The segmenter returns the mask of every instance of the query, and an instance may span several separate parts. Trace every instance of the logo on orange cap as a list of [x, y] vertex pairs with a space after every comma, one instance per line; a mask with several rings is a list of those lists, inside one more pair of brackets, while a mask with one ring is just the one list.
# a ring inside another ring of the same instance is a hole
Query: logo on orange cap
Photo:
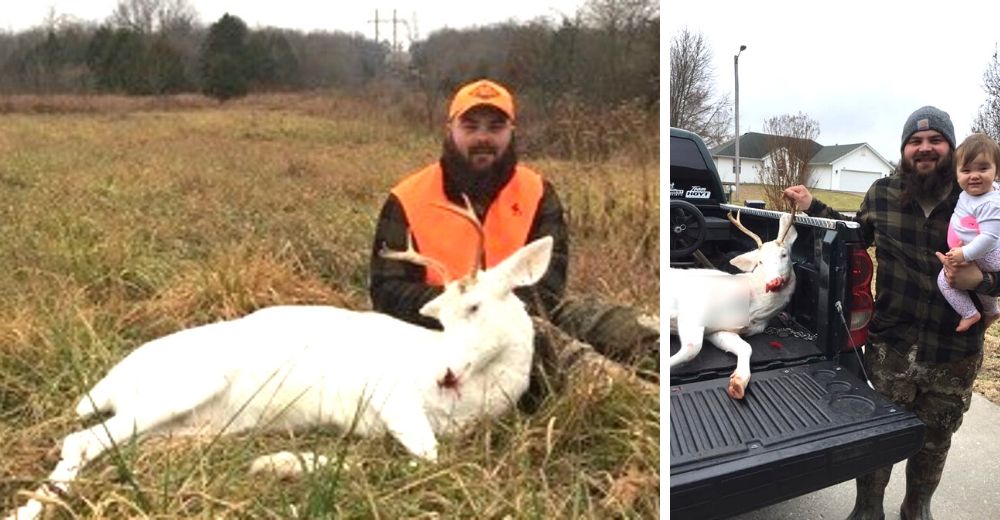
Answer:
[[463, 86], [456, 94], [449, 108], [449, 120], [459, 117], [474, 106], [485, 105], [492, 106], [502, 111], [512, 120], [514, 119], [514, 105], [512, 96], [504, 87], [492, 81], [483, 79]]

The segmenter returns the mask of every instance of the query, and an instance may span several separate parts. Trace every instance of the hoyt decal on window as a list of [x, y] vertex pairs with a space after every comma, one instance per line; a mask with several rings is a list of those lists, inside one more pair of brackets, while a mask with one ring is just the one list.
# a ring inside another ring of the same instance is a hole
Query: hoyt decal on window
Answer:
[[692, 186], [684, 195], [685, 198], [698, 199], [709, 199], [711, 196], [711, 192], [707, 188], [698, 186]]

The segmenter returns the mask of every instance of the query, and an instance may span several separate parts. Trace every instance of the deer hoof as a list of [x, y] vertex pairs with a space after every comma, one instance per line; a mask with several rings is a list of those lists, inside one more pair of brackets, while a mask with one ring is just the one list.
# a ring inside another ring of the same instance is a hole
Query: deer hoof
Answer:
[[311, 473], [328, 464], [328, 457], [311, 453], [301, 453], [297, 454], [287, 451], [272, 454], [259, 457], [252, 462], [249, 472], [253, 474], [268, 472], [283, 480], [294, 480], [307, 473]]
[[743, 399], [745, 394], [745, 390], [748, 384], [748, 378], [744, 378], [734, 374], [730, 376], [730, 382], [727, 388], [727, 392], [730, 397], [737, 400]]

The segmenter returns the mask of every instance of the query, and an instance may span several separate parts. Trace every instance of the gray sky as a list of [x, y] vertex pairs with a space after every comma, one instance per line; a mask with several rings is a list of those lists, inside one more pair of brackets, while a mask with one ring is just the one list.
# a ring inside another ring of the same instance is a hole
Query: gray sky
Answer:
[[765, 119], [779, 114], [803, 112], [818, 121], [821, 132], [817, 142], [827, 145], [867, 142], [889, 161], [898, 161], [901, 129], [909, 113], [923, 105], [934, 105], [950, 113], [959, 143], [967, 135], [985, 97], [981, 80], [1000, 38], [995, 22], [1000, 19], [1000, 2], [977, 0], [886, 2], [875, 0], [800, 1], [762, 0], [743, 2], [713, 0], [674, 1], [665, 8], [664, 37], [668, 38], [684, 27], [703, 34], [713, 51], [717, 92], [734, 94], [734, 57], [742, 43], [748, 47], [739, 57], [740, 106], [740, 132], [761, 131]]
[[[434, 30], [445, 27], [458, 28], [495, 23], [512, 19], [523, 22], [543, 15], [558, 20], [563, 15], [573, 17], [585, 0], [513, 0], [488, 3], [450, 2], [409, 0], [351, 2], [331, 0], [244, 0], [189, 0], [206, 24], [215, 21], [226, 12], [238, 16], [252, 28], [266, 26], [298, 29], [307, 31], [316, 30], [356, 32], [372, 37], [374, 33], [373, 24], [368, 23], [379, 9], [379, 19], [391, 19], [393, 9], [397, 10], [397, 17], [407, 21], [422, 39]], [[0, 0], [0, 30], [17, 31], [42, 24], [52, 7], [57, 14], [70, 15], [81, 20], [101, 22], [106, 19], [118, 4], [118, 0]], [[392, 39], [392, 24], [380, 24], [380, 39]], [[397, 37], [405, 46], [405, 28], [400, 24]]]

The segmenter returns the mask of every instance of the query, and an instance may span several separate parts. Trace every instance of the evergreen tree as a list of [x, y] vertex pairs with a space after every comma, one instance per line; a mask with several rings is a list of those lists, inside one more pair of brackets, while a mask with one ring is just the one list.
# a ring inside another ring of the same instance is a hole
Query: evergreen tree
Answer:
[[125, 92], [131, 94], [149, 94], [151, 90], [147, 68], [147, 47], [141, 34], [129, 29], [111, 29], [103, 25], [94, 35], [87, 50], [86, 62], [95, 79], [99, 90], [114, 92]]
[[301, 75], [298, 60], [285, 36], [280, 32], [271, 30], [253, 32], [249, 37], [247, 46], [249, 70], [249, 78], [254, 85], [266, 88], [285, 87], [289, 88], [298, 87], [301, 83]]
[[216, 22], [210, 26], [208, 35], [202, 48], [200, 59], [202, 78], [202, 92], [221, 101], [246, 95], [248, 88], [248, 81], [250, 73], [250, 62], [247, 47], [248, 30], [246, 24], [239, 18], [226, 13]]
[[157, 94], [169, 94], [181, 92], [187, 89], [189, 85], [185, 74], [181, 54], [169, 42], [166, 38], [160, 37], [155, 40], [150, 48], [148, 61], [151, 87], [153, 92]]

